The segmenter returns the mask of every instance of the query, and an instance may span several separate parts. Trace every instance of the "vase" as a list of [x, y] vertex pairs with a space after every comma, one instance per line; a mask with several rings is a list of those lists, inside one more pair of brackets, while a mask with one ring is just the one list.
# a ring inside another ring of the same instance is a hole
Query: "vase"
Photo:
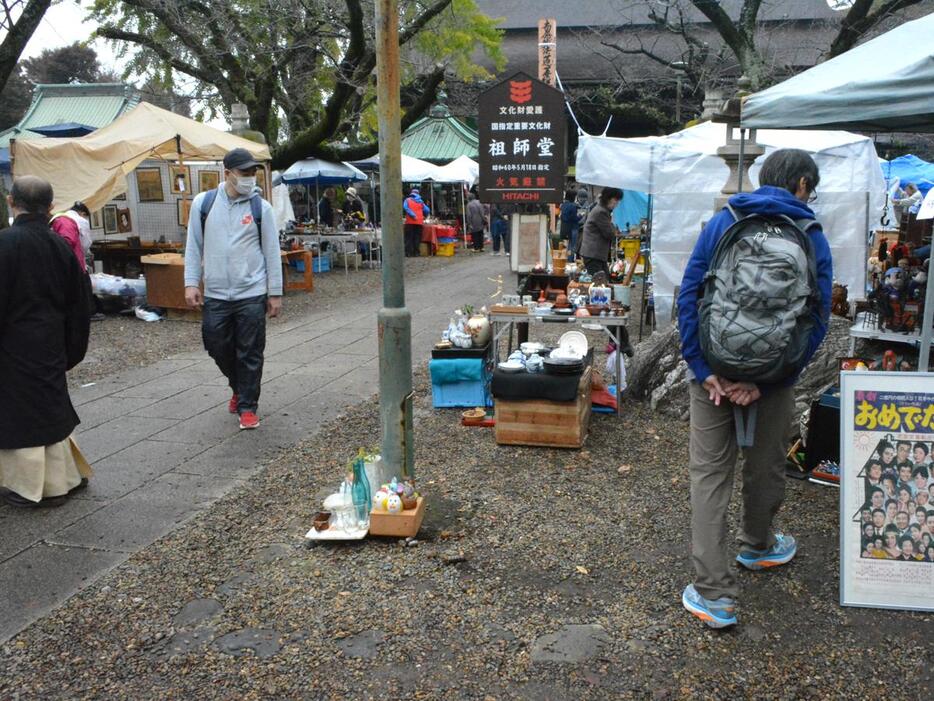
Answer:
[[489, 320], [485, 315], [479, 314], [475, 314], [469, 318], [466, 324], [466, 329], [471, 336], [475, 347], [484, 347], [489, 343], [491, 336], [491, 328]]

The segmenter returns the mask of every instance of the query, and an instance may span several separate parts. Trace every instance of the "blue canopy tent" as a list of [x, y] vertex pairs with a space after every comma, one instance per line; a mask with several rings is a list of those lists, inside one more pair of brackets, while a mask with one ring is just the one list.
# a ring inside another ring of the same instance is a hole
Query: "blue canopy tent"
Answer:
[[628, 227], [638, 225], [642, 219], [649, 219], [649, 194], [631, 190], [624, 190], [624, 194], [622, 202], [613, 210], [613, 222], [621, 231], [628, 232]]
[[91, 126], [74, 122], [67, 122], [65, 123], [28, 128], [28, 130], [50, 138], [67, 138], [84, 136], [95, 131], [96, 127]]
[[891, 185], [897, 178], [902, 186], [908, 183], [914, 183], [922, 193], [926, 194], [934, 185], [934, 164], [925, 161], [913, 155], [908, 154], [889, 161], [881, 161], [880, 164], [885, 178]]

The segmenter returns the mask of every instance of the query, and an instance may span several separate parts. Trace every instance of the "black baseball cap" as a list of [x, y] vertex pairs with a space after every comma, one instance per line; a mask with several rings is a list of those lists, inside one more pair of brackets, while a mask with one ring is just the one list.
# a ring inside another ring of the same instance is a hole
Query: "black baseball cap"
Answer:
[[231, 170], [236, 169], [241, 170], [259, 167], [261, 164], [255, 160], [250, 152], [243, 148], [236, 148], [227, 153], [222, 161], [225, 169]]

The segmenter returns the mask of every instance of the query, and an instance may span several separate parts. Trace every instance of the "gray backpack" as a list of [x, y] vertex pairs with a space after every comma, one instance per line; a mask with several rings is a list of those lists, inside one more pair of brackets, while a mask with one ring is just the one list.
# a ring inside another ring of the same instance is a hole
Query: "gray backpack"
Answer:
[[807, 231], [818, 224], [815, 220], [793, 220], [787, 216], [752, 214], [743, 216], [728, 207], [736, 221], [721, 237], [714, 249], [709, 270], [706, 276], [699, 311], [700, 326], [699, 339], [704, 356], [714, 373], [732, 380], [770, 384], [789, 379], [801, 370], [820, 302], [813, 244]]

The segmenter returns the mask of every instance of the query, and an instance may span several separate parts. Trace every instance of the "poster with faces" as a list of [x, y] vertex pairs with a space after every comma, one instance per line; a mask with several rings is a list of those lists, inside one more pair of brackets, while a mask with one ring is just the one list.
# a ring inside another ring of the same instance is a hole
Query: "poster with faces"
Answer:
[[841, 397], [841, 605], [934, 611], [934, 424], [934, 373], [843, 372]]

